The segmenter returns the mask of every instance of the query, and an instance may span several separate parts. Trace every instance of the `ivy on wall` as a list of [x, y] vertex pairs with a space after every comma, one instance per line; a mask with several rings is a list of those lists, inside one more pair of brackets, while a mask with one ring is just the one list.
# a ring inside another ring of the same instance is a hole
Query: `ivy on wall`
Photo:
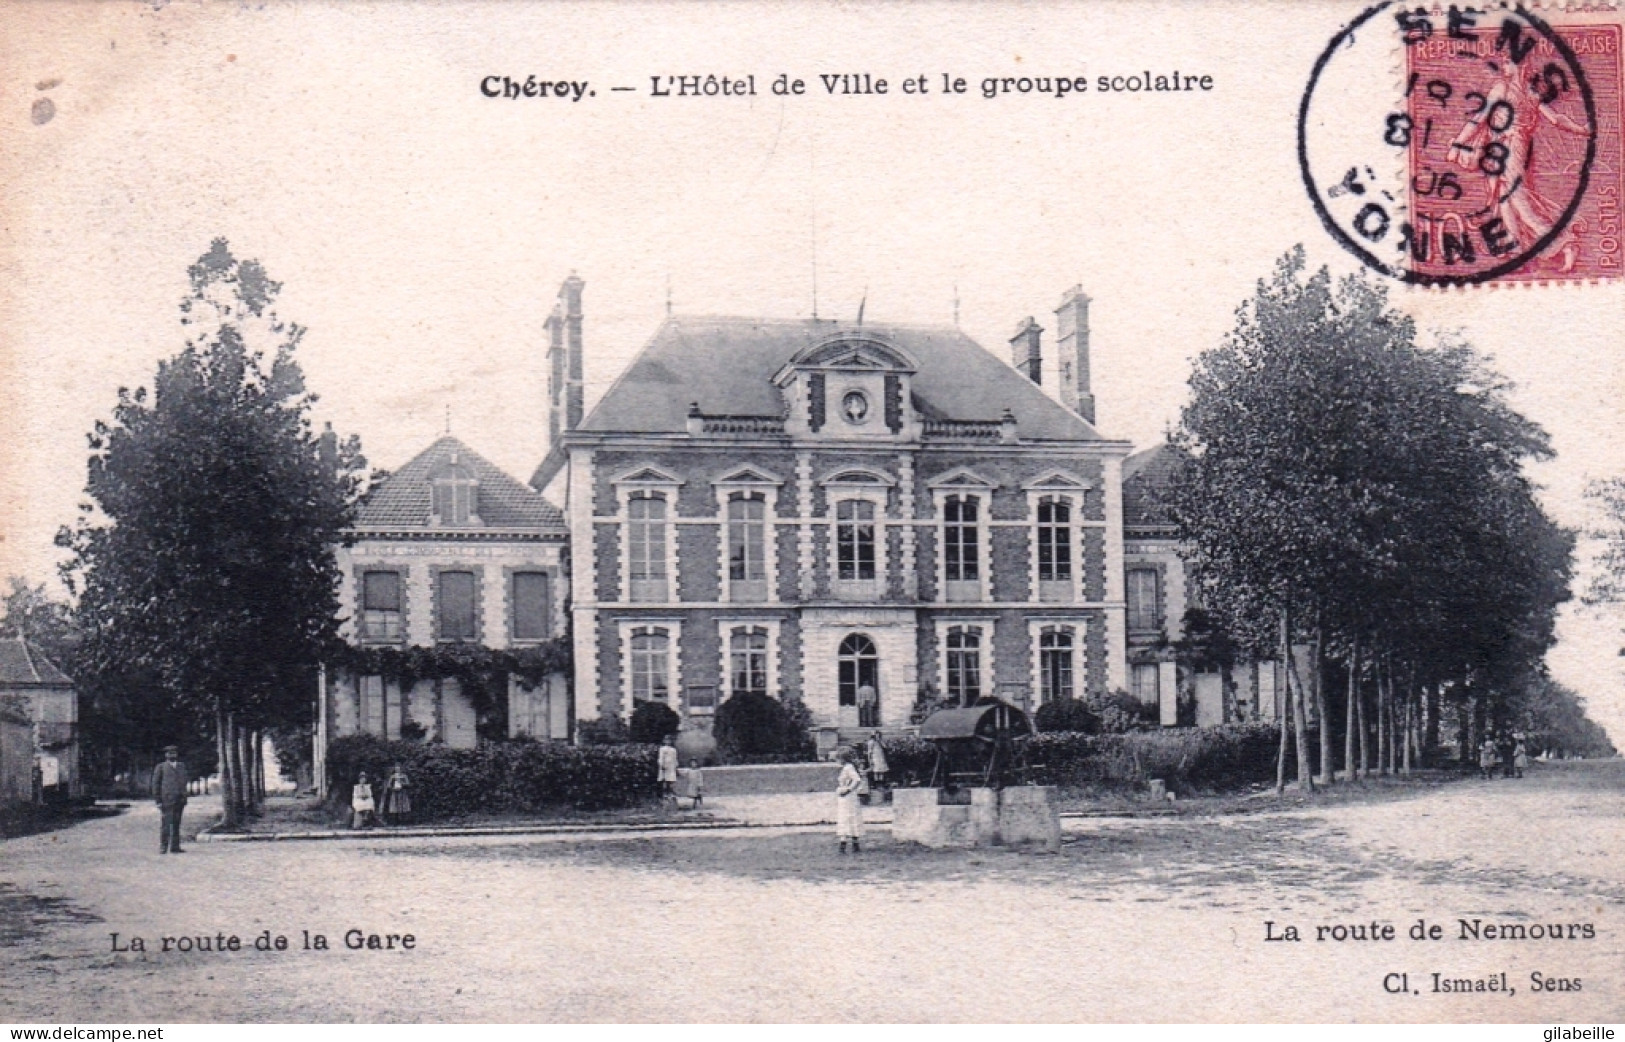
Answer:
[[381, 676], [408, 688], [420, 681], [457, 678], [468, 691], [488, 691], [493, 683], [511, 675], [527, 688], [538, 687], [548, 675], [570, 675], [572, 667], [572, 641], [566, 636], [519, 648], [495, 649], [475, 643], [449, 643], [430, 646], [342, 645], [328, 658], [328, 665], [364, 676]]

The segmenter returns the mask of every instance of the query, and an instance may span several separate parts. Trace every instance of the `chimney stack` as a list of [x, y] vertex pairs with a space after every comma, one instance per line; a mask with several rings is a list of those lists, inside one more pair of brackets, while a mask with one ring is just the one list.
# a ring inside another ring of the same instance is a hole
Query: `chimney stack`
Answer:
[[555, 306], [545, 324], [548, 333], [549, 391], [550, 398], [549, 423], [550, 448], [555, 447], [561, 434], [579, 427], [584, 411], [584, 376], [581, 296], [585, 282], [572, 273], [561, 286]]
[[1059, 400], [1092, 424], [1096, 422], [1095, 399], [1091, 392], [1088, 311], [1090, 300], [1078, 285], [1065, 292], [1058, 314], [1057, 340], [1059, 384], [1058, 393]]
[[1029, 316], [1020, 323], [1015, 336], [1011, 339], [1012, 363], [1015, 368], [1029, 377], [1034, 384], [1042, 385], [1042, 361], [1041, 342], [1042, 328], [1038, 326], [1033, 318]]

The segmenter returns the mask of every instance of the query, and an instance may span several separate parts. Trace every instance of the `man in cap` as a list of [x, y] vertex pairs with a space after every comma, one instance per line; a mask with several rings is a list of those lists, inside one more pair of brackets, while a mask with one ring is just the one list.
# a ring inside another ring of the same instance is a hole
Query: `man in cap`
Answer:
[[181, 853], [181, 818], [186, 803], [189, 778], [185, 765], [178, 759], [178, 745], [167, 745], [164, 750], [165, 759], [156, 766], [153, 777], [152, 791], [161, 813], [161, 834], [160, 853]]

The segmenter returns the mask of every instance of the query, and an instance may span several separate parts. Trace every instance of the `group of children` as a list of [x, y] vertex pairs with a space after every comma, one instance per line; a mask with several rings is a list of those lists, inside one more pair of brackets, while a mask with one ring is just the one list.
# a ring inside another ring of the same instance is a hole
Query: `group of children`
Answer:
[[1514, 735], [1510, 757], [1503, 757], [1502, 750], [1493, 738], [1486, 736], [1480, 748], [1480, 765], [1483, 778], [1488, 779], [1493, 778], [1497, 769], [1504, 766], [1504, 776], [1522, 778], [1524, 769], [1528, 766], [1528, 756], [1525, 743], [1521, 735]]
[[381, 799], [376, 801], [366, 772], [359, 773], [357, 784], [353, 787], [351, 805], [351, 829], [359, 829], [369, 827], [380, 822], [391, 827], [409, 822], [412, 813], [409, 779], [401, 766], [397, 763], [384, 783]]

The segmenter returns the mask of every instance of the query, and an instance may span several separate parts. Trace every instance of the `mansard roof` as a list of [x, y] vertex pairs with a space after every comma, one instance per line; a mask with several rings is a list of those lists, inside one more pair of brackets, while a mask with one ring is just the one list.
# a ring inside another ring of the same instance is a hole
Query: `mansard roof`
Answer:
[[0, 688], [72, 687], [73, 681], [45, 656], [38, 646], [19, 637], [0, 637]]
[[912, 405], [928, 420], [997, 420], [1006, 407], [1015, 415], [1024, 441], [1097, 441], [1102, 436], [1085, 420], [1046, 395], [1037, 385], [957, 329], [946, 327], [864, 324], [861, 328], [831, 320], [778, 320], [724, 317], [669, 317], [581, 425], [586, 432], [677, 433], [685, 431], [690, 402], [707, 415], [782, 416], [785, 405], [772, 379], [783, 367], [825, 341], [840, 337], [875, 340], [919, 365], [912, 379]]
[[1174, 527], [1165, 499], [1178, 460], [1175, 450], [1165, 442], [1127, 457], [1123, 463], [1122, 480], [1123, 524], [1127, 530], [1164, 528], [1169, 529]]
[[[445, 435], [388, 477], [368, 494], [358, 512], [356, 529], [429, 529], [432, 504], [431, 479], [454, 464], [471, 472], [478, 485], [478, 515], [483, 525], [472, 529], [564, 529], [562, 512], [534, 489], [518, 481], [450, 435]], [[447, 528], [448, 533], [471, 531], [459, 528]]]

